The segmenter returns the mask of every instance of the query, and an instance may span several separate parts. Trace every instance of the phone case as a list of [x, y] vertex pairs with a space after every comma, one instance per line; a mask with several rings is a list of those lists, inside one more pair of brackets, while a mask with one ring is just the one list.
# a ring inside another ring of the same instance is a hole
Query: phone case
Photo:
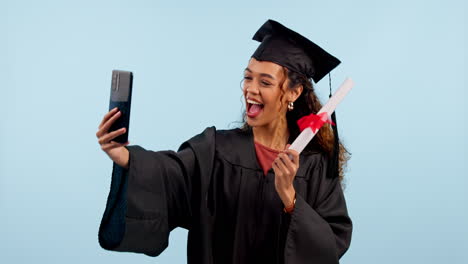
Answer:
[[132, 89], [133, 77], [133, 73], [128, 71], [114, 70], [112, 72], [111, 92], [110, 95], [109, 111], [115, 107], [117, 107], [121, 111], [121, 115], [113, 124], [110, 128], [108, 132], [114, 131], [123, 127], [127, 128], [126, 129], [126, 133], [115, 138], [112, 140], [120, 143], [124, 143], [128, 141], [129, 125], [130, 117], [131, 101]]

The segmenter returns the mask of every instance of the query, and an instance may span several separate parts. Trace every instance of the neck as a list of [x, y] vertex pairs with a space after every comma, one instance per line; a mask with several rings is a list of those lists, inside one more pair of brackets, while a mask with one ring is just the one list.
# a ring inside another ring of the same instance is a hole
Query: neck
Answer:
[[287, 126], [286, 117], [285, 117], [264, 126], [257, 126], [252, 128], [253, 132], [254, 140], [259, 143], [270, 148], [277, 150], [284, 150], [288, 141], [289, 135], [289, 131]]

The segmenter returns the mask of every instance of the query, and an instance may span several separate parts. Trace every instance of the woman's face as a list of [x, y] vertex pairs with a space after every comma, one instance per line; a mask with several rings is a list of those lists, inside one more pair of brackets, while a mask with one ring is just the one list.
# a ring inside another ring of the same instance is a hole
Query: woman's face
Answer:
[[247, 123], [252, 127], [266, 126], [270, 126], [285, 118], [288, 102], [293, 101], [297, 98], [291, 89], [286, 89], [287, 85], [287, 77], [284, 72], [283, 67], [274, 63], [266, 61], [259, 61], [254, 58], [251, 58], [247, 67], [244, 72], [243, 91], [246, 102]]

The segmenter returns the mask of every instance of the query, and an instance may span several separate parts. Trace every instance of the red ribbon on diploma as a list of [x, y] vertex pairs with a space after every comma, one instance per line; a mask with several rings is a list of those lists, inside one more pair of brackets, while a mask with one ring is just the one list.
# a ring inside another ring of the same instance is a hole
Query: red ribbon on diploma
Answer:
[[309, 127], [312, 129], [313, 133], [315, 133], [326, 123], [328, 123], [332, 125], [335, 125], [332, 121], [328, 119], [328, 117], [327, 112], [323, 112], [317, 115], [315, 114], [311, 114], [303, 117], [298, 120], [297, 123], [301, 132], [305, 129]]

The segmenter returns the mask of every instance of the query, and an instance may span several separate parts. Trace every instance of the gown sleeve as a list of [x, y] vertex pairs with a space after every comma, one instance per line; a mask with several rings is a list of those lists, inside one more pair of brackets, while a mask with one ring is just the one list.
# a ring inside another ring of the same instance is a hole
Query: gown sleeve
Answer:
[[[168, 245], [169, 232], [176, 227], [190, 228], [192, 221], [191, 201], [193, 178], [195, 173], [199, 173], [199, 159], [196, 155], [200, 148], [211, 148], [209, 138], [206, 134], [208, 129], [203, 133], [184, 143], [177, 152], [171, 151], [163, 151], [155, 152], [146, 150], [138, 146], [127, 146], [130, 154], [128, 171], [114, 163], [113, 168], [111, 186], [104, 214], [100, 225], [98, 237], [101, 247], [108, 250], [141, 253], [151, 256], [158, 256]], [[195, 144], [197, 151], [193, 148]]]
[[352, 222], [348, 215], [346, 204], [339, 177], [331, 178], [327, 175], [327, 161], [323, 156], [318, 167], [310, 173], [312, 173], [308, 188], [308, 192], [310, 197], [303, 197], [297, 193], [296, 198], [295, 208], [289, 220], [289, 227], [287, 232], [284, 252], [285, 264], [293, 264], [311, 263], [332, 264], [339, 263], [339, 259], [346, 252], [350, 245], [352, 230]]

